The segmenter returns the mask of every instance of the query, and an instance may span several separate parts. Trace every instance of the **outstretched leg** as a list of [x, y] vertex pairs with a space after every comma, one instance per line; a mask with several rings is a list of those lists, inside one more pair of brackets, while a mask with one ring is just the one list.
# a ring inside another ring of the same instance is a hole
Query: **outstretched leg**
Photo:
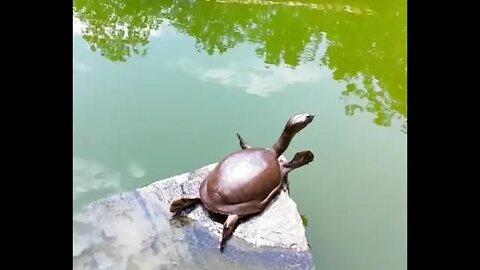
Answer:
[[236, 134], [239, 140], [240, 147], [243, 149], [253, 148], [251, 146], [247, 144], [241, 136], [238, 133]]
[[170, 206], [170, 212], [173, 213], [174, 216], [177, 216], [182, 210], [194, 205], [195, 204], [200, 202], [201, 201], [200, 198], [181, 198], [172, 202]]
[[225, 242], [231, 237], [235, 229], [238, 224], [238, 222], [241, 217], [238, 215], [229, 215], [226, 220], [224, 224], [223, 229], [221, 241], [219, 247], [219, 248], [222, 253], [225, 245]]
[[283, 165], [286, 170], [285, 174], [286, 174], [295, 169], [303, 166], [306, 165], [314, 160], [314, 156], [313, 152], [307, 150], [305, 151], [297, 152], [292, 160], [287, 163]]

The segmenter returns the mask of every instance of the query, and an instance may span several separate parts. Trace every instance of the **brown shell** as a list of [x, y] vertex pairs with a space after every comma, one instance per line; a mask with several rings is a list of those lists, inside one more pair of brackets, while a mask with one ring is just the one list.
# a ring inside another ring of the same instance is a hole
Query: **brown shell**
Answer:
[[281, 189], [284, 172], [274, 152], [268, 149], [262, 148], [250, 148], [237, 151], [231, 154], [222, 160], [203, 181], [200, 186], [200, 198], [207, 209], [213, 212], [228, 215], [232, 214], [239, 215], [247, 215], [259, 212], [265, 208], [277, 192]]

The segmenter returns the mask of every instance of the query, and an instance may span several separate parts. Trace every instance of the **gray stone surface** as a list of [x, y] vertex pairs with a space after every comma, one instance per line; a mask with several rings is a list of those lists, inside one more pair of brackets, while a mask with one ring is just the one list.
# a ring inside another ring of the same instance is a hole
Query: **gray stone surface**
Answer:
[[183, 196], [197, 196], [200, 182], [216, 164], [211, 164], [195, 171], [172, 177], [135, 190], [92, 203], [79, 214], [74, 217], [74, 269], [227, 269], [291, 269], [314, 269], [313, 260], [305, 235], [305, 231], [295, 203], [286, 192], [282, 192], [262, 213], [239, 224], [232, 237], [227, 243], [223, 253], [219, 253], [218, 246], [222, 230], [222, 224], [213, 220], [200, 204], [188, 210], [179, 218], [172, 219], [168, 210], [171, 201]]

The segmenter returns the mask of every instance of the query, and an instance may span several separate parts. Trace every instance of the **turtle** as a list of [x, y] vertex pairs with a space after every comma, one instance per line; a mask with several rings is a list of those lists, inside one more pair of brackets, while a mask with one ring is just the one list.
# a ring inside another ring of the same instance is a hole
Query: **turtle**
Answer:
[[211, 213], [227, 216], [224, 224], [219, 246], [220, 252], [223, 252], [226, 241], [231, 237], [240, 220], [260, 213], [281, 190], [289, 172], [312, 162], [314, 158], [313, 152], [309, 150], [297, 152], [292, 160], [288, 161], [281, 156], [287, 148], [295, 135], [313, 121], [315, 115], [307, 113], [298, 113], [289, 118], [279, 138], [271, 148], [253, 147], [245, 142], [241, 136], [237, 133], [241, 149], [233, 152], [223, 158], [201, 182], [198, 197], [184, 197], [174, 200], [170, 205], [170, 212], [176, 217], [181, 211], [200, 202]]

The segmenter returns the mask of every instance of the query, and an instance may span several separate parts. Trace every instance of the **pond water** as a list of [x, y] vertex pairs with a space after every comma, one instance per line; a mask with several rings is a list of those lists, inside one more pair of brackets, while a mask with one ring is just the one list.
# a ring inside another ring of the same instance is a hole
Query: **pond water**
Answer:
[[308, 219], [307, 234], [318, 270], [398, 270], [406, 268], [406, 149], [407, 133], [406, 98], [406, 0], [350, 0], [267, 1], [263, 0], [170, 1], [134, 0], [74, 0], [73, 18], [74, 96], [74, 211], [78, 212], [91, 201], [135, 188], [218, 161], [226, 154], [238, 148], [236, 131], [254, 146], [271, 146], [278, 137], [287, 119], [297, 112], [310, 112], [316, 115], [314, 122], [296, 136], [285, 155], [291, 158], [298, 151], [309, 149], [315, 153], [315, 160], [309, 165], [293, 172], [289, 177], [291, 196], [297, 203], [300, 213]]

